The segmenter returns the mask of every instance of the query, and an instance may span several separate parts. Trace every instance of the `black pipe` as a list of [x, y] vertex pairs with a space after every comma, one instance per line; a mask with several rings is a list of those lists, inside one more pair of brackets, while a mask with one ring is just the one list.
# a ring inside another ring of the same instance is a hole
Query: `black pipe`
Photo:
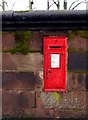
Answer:
[[76, 11], [76, 10], [74, 11], [38, 11], [22, 12], [2, 12], [2, 30], [4, 31], [13, 30], [11, 31], [18, 30], [88, 30], [88, 11], [82, 10]]

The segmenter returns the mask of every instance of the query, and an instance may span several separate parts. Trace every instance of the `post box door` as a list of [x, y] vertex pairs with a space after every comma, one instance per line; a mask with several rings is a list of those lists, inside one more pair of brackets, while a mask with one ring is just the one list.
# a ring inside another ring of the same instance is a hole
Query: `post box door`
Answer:
[[65, 91], [66, 87], [66, 38], [64, 37], [45, 37], [44, 40], [44, 90], [47, 91]]

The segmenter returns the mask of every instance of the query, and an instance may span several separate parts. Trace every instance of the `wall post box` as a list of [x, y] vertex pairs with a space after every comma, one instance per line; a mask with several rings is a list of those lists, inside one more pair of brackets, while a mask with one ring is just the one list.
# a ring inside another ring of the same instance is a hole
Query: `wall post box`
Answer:
[[66, 56], [67, 42], [67, 38], [65, 37], [45, 37], [44, 40], [44, 91], [65, 91], [66, 89], [66, 67], [67, 69], [66, 65], [67, 67], [66, 62], [67, 64], [66, 59], [67, 54]]

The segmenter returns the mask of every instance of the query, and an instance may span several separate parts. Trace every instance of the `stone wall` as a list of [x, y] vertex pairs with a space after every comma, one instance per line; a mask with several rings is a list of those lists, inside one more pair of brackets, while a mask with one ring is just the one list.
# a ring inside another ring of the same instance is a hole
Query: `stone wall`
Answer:
[[[15, 37], [13, 33], [9, 32], [10, 33], [4, 33], [3, 35], [2, 44], [3, 50], [5, 50], [2, 55], [2, 88], [0, 92], [2, 92], [2, 109], [3, 117], [19, 117], [40, 118], [84, 118], [88, 117], [87, 110], [88, 110], [87, 101], [87, 94], [88, 94], [86, 82], [87, 78], [85, 70], [81, 71], [80, 70], [74, 71], [68, 69], [67, 72], [67, 83], [66, 92], [44, 92], [44, 88], [43, 69], [43, 53], [40, 52], [43, 50], [43, 37], [46, 36], [56, 35], [60, 36], [64, 35], [68, 36], [66, 32], [33, 32], [31, 36], [30, 35], [29, 46], [34, 52], [26, 55], [18, 54], [11, 54], [8, 50], [13, 48], [15, 44]], [[81, 53], [86, 51], [86, 39], [83, 39], [78, 36], [77, 36], [71, 41], [68, 40], [68, 48], [75, 49]], [[70, 50], [70, 52], [68, 55], [72, 52]]]

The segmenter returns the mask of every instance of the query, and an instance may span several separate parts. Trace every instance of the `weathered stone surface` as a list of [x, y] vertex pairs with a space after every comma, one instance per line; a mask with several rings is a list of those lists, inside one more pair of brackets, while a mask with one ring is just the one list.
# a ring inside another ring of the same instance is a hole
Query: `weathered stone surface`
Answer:
[[0, 70], [2, 70], [2, 53], [0, 53]]
[[0, 87], [2, 90], [2, 72], [0, 70]]
[[34, 92], [23, 90], [3, 90], [2, 95], [2, 109], [8, 108], [8, 109], [12, 108], [10, 109], [18, 109], [27, 108], [31, 108], [35, 107], [35, 96]]
[[24, 117], [24, 109], [19, 109], [7, 108], [3, 108], [2, 111], [2, 118], [17, 118]]
[[13, 108], [7, 109], [9, 108], [4, 108], [3, 111], [3, 118], [21, 118], [19, 117], [24, 118], [53, 118], [53, 109], [39, 109], [35, 108], [25, 109], [11, 109]]
[[37, 84], [36, 79], [33, 72], [3, 72], [2, 75], [2, 88], [5, 89], [30, 89], [34, 90], [34, 89]]
[[84, 73], [87, 69], [88, 71], [88, 66], [86, 64], [86, 59], [88, 56], [88, 52], [70, 52], [72, 53], [68, 53], [68, 70], [73, 71], [78, 71], [76, 72], [84, 71]]
[[2, 107], [0, 107], [0, 120], [2, 117]]
[[25, 116], [29, 117], [30, 119], [30, 117], [33, 118], [53, 118], [53, 109], [44, 109], [38, 108], [40, 109], [37, 108], [33, 108], [35, 109], [25, 109], [24, 112]]
[[6, 32], [2, 34], [2, 49], [5, 50], [12, 49], [14, 47], [15, 43], [15, 38], [13, 33], [11, 32]]
[[88, 72], [86, 75], [86, 89], [88, 93]]
[[86, 96], [86, 100], [87, 104], [86, 108], [87, 112], [87, 119], [88, 117], [88, 92], [87, 90]]
[[69, 108], [76, 109], [86, 109], [87, 104], [86, 97], [86, 92], [83, 92], [79, 90], [80, 91], [71, 92], [63, 93], [63, 94], [59, 103], [59, 108], [64, 109], [71, 109]]
[[39, 71], [34, 73], [36, 81], [36, 87], [42, 89], [43, 89], [44, 85], [43, 72], [44, 71]]
[[75, 91], [73, 92], [48, 92], [46, 93], [42, 92], [40, 93], [40, 97], [43, 103], [46, 108], [52, 108], [67, 109], [86, 109], [87, 104], [86, 97], [86, 92], [79, 91]]
[[84, 110], [72, 109], [74, 110], [70, 109], [66, 110], [52, 109], [40, 109], [36, 108], [26, 109], [13, 109], [9, 108], [11, 109], [5, 108], [4, 107], [2, 114], [3, 112], [3, 119], [4, 117], [7, 118], [13, 118], [11, 117], [16, 118], [21, 118], [19, 117], [24, 118], [24, 117], [29, 118], [86, 118], [87, 119], [88, 118], [87, 116], [87, 112], [88, 111]]
[[2, 50], [2, 33], [0, 33], [0, 53]]
[[43, 48], [43, 44], [42, 37], [43, 39], [42, 33], [38, 32], [32, 32], [32, 35], [30, 36], [29, 45], [29, 49], [35, 51], [41, 51]]
[[77, 35], [78, 36], [74, 36], [76, 37], [72, 40], [69, 40], [68, 43], [68, 48], [75, 49], [77, 51], [84, 51], [82, 50], [86, 51], [87, 50], [86, 45], [86, 38], [82, 38]]
[[7, 53], [4, 53], [2, 56], [2, 67], [3, 71], [7, 70], [11, 70], [24, 71], [34, 71], [32, 72], [37, 71], [41, 71], [43, 68], [43, 55], [40, 53], [30, 53], [27, 55], [20, 55], [19, 53], [19, 55]]
[[79, 91], [79, 90], [82, 91], [86, 91], [86, 74], [84, 73], [73, 73], [69, 72], [67, 75], [67, 91], [76, 91], [74, 90]]
[[62, 31], [64, 32], [58, 31], [53, 31], [55, 32], [50, 31], [52, 32], [47, 31], [42, 33], [44, 37], [45, 36], [67, 36], [67, 31]]
[[0, 89], [0, 109], [2, 106], [2, 89]]
[[41, 99], [40, 95], [41, 91], [37, 90], [36, 93], [36, 108], [45, 108], [45, 106], [42, 99]]
[[[5, 70], [16, 70], [17, 68], [17, 64], [15, 63], [19, 61], [15, 61], [14, 57], [15, 56], [9, 53], [5, 54], [2, 54], [2, 68], [3, 72]], [[13, 56], [13, 57], [12, 58], [12, 56]]]
[[54, 118], [86, 118], [87, 111], [85, 110], [73, 109], [63, 110], [55, 109], [54, 112]]
[[2, 115], [2, 89], [0, 89], [0, 119]]

